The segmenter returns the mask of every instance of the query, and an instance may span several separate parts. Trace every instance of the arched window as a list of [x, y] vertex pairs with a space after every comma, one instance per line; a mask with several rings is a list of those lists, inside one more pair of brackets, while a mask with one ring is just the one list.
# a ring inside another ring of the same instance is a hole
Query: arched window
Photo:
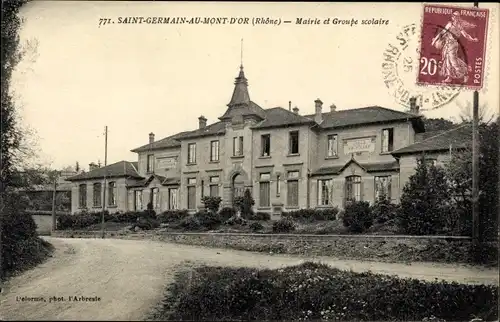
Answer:
[[347, 203], [355, 201], [360, 201], [361, 199], [361, 177], [359, 176], [348, 176], [350, 177], [346, 177], [345, 186], [345, 203]]

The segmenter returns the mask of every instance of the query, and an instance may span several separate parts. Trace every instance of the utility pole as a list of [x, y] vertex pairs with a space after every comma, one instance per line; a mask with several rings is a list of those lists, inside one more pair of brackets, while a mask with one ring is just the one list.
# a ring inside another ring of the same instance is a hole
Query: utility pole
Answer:
[[[103, 195], [102, 206], [102, 226], [101, 230], [102, 230], [101, 234], [103, 239], [105, 238], [105, 219], [106, 199], [106, 169], [104, 172], [104, 177], [103, 192], [102, 197]], [[105, 127], [105, 148], [104, 167], [108, 166], [107, 165], [107, 139], [108, 129], [106, 125]]]
[[56, 203], [57, 185], [58, 175], [57, 171], [54, 171], [53, 174], [53, 181], [54, 179], [53, 186], [52, 205], [52, 232], [54, 232], [55, 231], [57, 227], [56, 210]]
[[[474, 252], [476, 259], [479, 259], [480, 253], [479, 247], [481, 242], [480, 237], [480, 223], [478, 203], [479, 191], [479, 168], [478, 170], [479, 162], [479, 133], [478, 128], [479, 124], [479, 93], [476, 89], [473, 94], [473, 112], [472, 137], [473, 141], [472, 152], [472, 212], [473, 222], [472, 239]], [[474, 2], [474, 7], [478, 8], [478, 2]]]

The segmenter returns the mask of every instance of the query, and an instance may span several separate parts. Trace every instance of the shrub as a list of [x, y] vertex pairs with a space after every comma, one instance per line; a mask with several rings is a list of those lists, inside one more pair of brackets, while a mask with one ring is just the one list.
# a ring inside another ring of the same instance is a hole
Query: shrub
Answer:
[[170, 223], [179, 221], [189, 216], [189, 214], [187, 210], [168, 210], [161, 213], [157, 216], [158, 220], [162, 223]]
[[283, 216], [292, 218], [292, 219], [300, 221], [311, 221], [316, 220], [320, 221], [329, 220], [336, 220], [338, 215], [339, 211], [338, 207], [332, 207], [334, 208], [318, 209], [302, 209], [294, 211], [284, 213]]
[[425, 282], [414, 279], [405, 279], [379, 274], [344, 271], [321, 264], [307, 262], [300, 265], [271, 270], [267, 269], [216, 267], [199, 267], [190, 272], [181, 272], [167, 290], [167, 296], [162, 312], [156, 318], [160, 320], [259, 320], [263, 321], [306, 320], [324, 320], [421, 321], [425, 318], [433, 316], [450, 321], [469, 321], [474, 315], [486, 320], [497, 320], [498, 286], [474, 285], [440, 282]]
[[344, 211], [343, 222], [344, 226], [348, 228], [350, 232], [359, 233], [366, 231], [373, 223], [373, 219], [369, 203], [365, 201], [353, 201], [346, 206]]
[[265, 212], [258, 212], [249, 214], [245, 215], [242, 215], [242, 217], [248, 220], [265, 221], [267, 221], [271, 219], [271, 217], [269, 213]]
[[398, 206], [392, 203], [389, 199], [382, 195], [379, 198], [371, 208], [372, 217], [376, 223], [382, 224], [395, 219], [397, 215]]
[[272, 230], [276, 233], [283, 233], [290, 232], [295, 230], [295, 224], [291, 219], [287, 218], [283, 218], [273, 223]]
[[0, 271], [0, 280], [4, 277], [16, 272], [23, 271], [40, 263], [52, 252], [53, 248], [51, 244], [39, 238], [36, 231], [37, 227], [33, 217], [24, 211], [25, 204], [23, 199], [16, 193], [4, 192], [2, 196], [3, 201], [2, 218], [2, 236], [1, 263], [2, 271]]
[[135, 226], [140, 228], [143, 230], [148, 230], [157, 228], [160, 226], [160, 222], [158, 220], [151, 218], [147, 218], [141, 217], [137, 222], [135, 225]]
[[248, 224], [247, 220], [241, 217], [232, 217], [223, 223], [226, 225], [237, 225], [244, 226]]
[[219, 215], [222, 221], [225, 221], [232, 217], [234, 217], [236, 214], [236, 210], [233, 208], [229, 207], [225, 207], [220, 210]]
[[398, 224], [403, 232], [412, 235], [433, 235], [445, 232], [445, 223], [446, 219], [453, 210], [449, 202], [449, 186], [443, 169], [432, 165], [428, 166], [421, 158], [414, 174], [410, 177], [408, 183], [404, 186], [399, 209], [397, 213]]
[[191, 231], [194, 230], [199, 230], [203, 228], [203, 227], [197, 217], [190, 216], [182, 219], [181, 220], [178, 225], [179, 228], [183, 228], [183, 229]]
[[252, 207], [254, 206], [255, 202], [254, 198], [253, 198], [249, 189], [246, 189], [243, 196], [237, 197], [235, 199], [234, 203], [236, 207], [240, 210], [242, 216], [249, 216], [253, 214], [253, 210]]
[[117, 213], [113, 214], [112, 222], [113, 221], [123, 223], [133, 223], [137, 222], [138, 218], [140, 217], [140, 213], [139, 212], [131, 211], [129, 212], [121, 213]]
[[152, 209], [147, 209], [145, 210], [140, 212], [139, 215], [140, 218], [151, 219], [156, 219], [156, 212]]
[[254, 223], [250, 224], [249, 228], [254, 232], [262, 231], [264, 228], [264, 227], [261, 223], [257, 222], [252, 222]]
[[206, 211], [201, 211], [196, 213], [195, 212], [194, 216], [198, 221], [203, 228], [209, 229], [213, 229], [220, 225], [222, 223], [221, 216], [217, 213], [210, 212]]
[[217, 197], [209, 196], [204, 196], [202, 199], [202, 201], [205, 206], [205, 208], [212, 212], [216, 213], [219, 210], [221, 202], [222, 202], [222, 198], [218, 196]]

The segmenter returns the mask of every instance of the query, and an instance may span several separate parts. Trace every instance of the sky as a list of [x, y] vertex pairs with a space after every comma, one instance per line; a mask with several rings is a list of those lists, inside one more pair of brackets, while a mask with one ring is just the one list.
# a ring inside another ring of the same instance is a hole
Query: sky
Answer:
[[[57, 169], [78, 163], [85, 168], [91, 162], [104, 161], [104, 127], [108, 127], [108, 164], [123, 160], [136, 161], [137, 156], [129, 150], [148, 143], [148, 133], [153, 132], [158, 139], [183, 131], [197, 129], [199, 115], [204, 115], [210, 123], [216, 122], [227, 108], [241, 61], [248, 79], [250, 98], [264, 108], [297, 106], [301, 114], [314, 114], [314, 100], [320, 98], [324, 103], [325, 113], [333, 103], [341, 110], [377, 105], [401, 111], [405, 109], [385, 85], [383, 72], [384, 52], [406, 25], [417, 25], [417, 33], [408, 38], [409, 47], [402, 53], [417, 60], [422, 3], [287, 3], [173, 2], [33, 1], [20, 10], [24, 21], [20, 34], [22, 44], [27, 50], [25, 57], [13, 73], [12, 88], [18, 105], [21, 124], [34, 132], [41, 161]], [[480, 105], [486, 107], [489, 114], [499, 112], [499, 29], [500, 5], [480, 3], [480, 8], [490, 8], [485, 87], [480, 92]], [[118, 18], [132, 17], [228, 17], [281, 19], [281, 25], [261, 24], [256, 25], [120, 24]], [[428, 117], [458, 118], [462, 107], [472, 102], [472, 92], [464, 89], [448, 103], [436, 109], [425, 105], [423, 114]], [[408, 91], [431, 95], [440, 89], [415, 85], [416, 75], [398, 72]], [[296, 18], [358, 20], [358, 25], [295, 24]], [[388, 24], [362, 25], [361, 20], [387, 20]], [[116, 22], [99, 26], [100, 19], [109, 19]]]

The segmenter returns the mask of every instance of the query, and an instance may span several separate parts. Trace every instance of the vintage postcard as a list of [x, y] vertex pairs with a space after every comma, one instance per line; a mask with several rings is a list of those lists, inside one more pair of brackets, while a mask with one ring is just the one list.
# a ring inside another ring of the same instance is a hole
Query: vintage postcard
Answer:
[[500, 57], [499, 3], [433, 3], [106, 1], [22, 1], [2, 1], [2, 58], [0, 236], [0, 320], [188, 320], [193, 321], [237, 320], [447, 321], [498, 321], [498, 265]]

